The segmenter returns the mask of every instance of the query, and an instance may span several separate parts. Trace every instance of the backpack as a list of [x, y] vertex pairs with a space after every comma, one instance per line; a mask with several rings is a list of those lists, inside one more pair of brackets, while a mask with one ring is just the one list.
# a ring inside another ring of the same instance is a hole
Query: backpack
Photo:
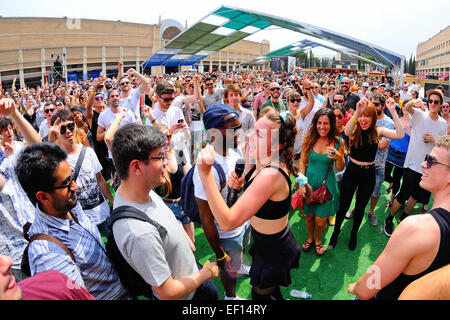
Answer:
[[[189, 170], [183, 178], [182, 178], [180, 186], [180, 204], [185, 214], [189, 217], [191, 221], [196, 222], [200, 222], [200, 218], [199, 209], [197, 203], [195, 199], [195, 190], [193, 180], [194, 171], [196, 164], [189, 169]], [[218, 163], [214, 162], [213, 165], [219, 175], [220, 183], [222, 189], [226, 183], [226, 176], [224, 171], [222, 167]]]
[[38, 240], [44, 240], [52, 242], [59, 246], [70, 256], [72, 260], [76, 263], [75, 257], [72, 253], [61, 241], [54, 237], [46, 234], [34, 234], [30, 239], [28, 236], [28, 231], [32, 224], [28, 222], [23, 226], [23, 234], [25, 239], [29, 242], [24, 251], [22, 258], [21, 265], [21, 271], [30, 278], [31, 274], [30, 266], [29, 262], [28, 251], [29, 246], [33, 241]]
[[111, 215], [110, 228], [111, 232], [106, 243], [106, 253], [108, 257], [117, 270], [120, 279], [125, 288], [127, 288], [130, 294], [135, 298], [139, 296], [146, 296], [149, 300], [153, 298], [152, 288], [127, 262], [120, 252], [114, 239], [113, 230], [113, 225], [118, 219], [131, 218], [150, 223], [151, 224], [156, 227], [162, 239], [164, 239], [167, 235], [167, 230], [158, 223], [150, 218], [143, 212], [131, 206], [120, 206], [112, 211]]

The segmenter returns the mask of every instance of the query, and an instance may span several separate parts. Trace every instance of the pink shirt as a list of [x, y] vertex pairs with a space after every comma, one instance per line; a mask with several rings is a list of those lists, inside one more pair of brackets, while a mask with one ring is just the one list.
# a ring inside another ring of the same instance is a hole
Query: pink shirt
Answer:
[[257, 94], [253, 100], [252, 106], [251, 106], [253, 110], [259, 110], [264, 102], [266, 102], [270, 96], [270, 94], [266, 98], [264, 91], [260, 92], [262, 93]]

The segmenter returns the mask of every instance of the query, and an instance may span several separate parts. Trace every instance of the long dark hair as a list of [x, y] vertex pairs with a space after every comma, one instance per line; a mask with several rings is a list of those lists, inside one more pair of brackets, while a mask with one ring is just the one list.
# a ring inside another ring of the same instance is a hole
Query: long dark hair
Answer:
[[304, 139], [302, 147], [307, 156], [309, 155], [320, 136], [319, 132], [317, 131], [317, 127], [318, 121], [321, 116], [327, 116], [330, 122], [330, 129], [327, 135], [329, 142], [335, 144], [338, 142], [338, 138], [340, 134], [337, 130], [336, 123], [336, 118], [332, 110], [328, 108], [320, 108], [315, 114], [311, 124], [306, 135]]

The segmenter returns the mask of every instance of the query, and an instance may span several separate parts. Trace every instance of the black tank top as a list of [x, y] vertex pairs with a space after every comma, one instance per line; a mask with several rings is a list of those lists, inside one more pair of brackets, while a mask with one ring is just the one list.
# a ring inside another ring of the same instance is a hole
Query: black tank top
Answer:
[[440, 242], [439, 249], [435, 258], [429, 268], [422, 272], [416, 275], [406, 275], [403, 273], [399, 275], [396, 279], [376, 294], [375, 299], [380, 300], [397, 300], [404, 289], [412, 282], [421, 277], [450, 263], [450, 212], [442, 208], [435, 208], [427, 214], [431, 214], [436, 221], [440, 229]]
[[356, 149], [352, 142], [350, 152], [350, 156], [354, 159], [361, 162], [373, 162], [375, 159], [376, 154], [378, 147], [378, 143], [371, 143], [369, 142], [369, 138], [367, 132], [367, 130], [362, 130], [362, 145], [360, 145]]
[[[287, 198], [281, 201], [273, 201], [269, 199], [264, 204], [255, 215], [256, 217], [268, 220], [276, 220], [283, 217], [289, 213], [291, 202], [291, 191]], [[249, 181], [248, 180], [256, 169], [255, 167], [249, 171], [245, 178], [246, 182], [244, 186], [245, 191], [253, 181], [255, 177]], [[260, 172], [265, 168], [272, 167], [278, 170], [285, 178], [288, 184], [290, 190], [291, 190], [291, 181], [289, 177], [281, 168], [272, 166], [264, 167]]]

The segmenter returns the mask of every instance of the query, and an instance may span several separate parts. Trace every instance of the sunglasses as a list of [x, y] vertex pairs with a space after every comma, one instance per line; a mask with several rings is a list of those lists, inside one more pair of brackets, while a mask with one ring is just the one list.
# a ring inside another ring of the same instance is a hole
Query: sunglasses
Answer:
[[55, 111], [55, 108], [50, 108], [52, 109], [45, 109], [44, 112], [47, 113], [51, 113]]
[[289, 101], [292, 103], [300, 103], [301, 101], [301, 99], [290, 99]]
[[97, 102], [98, 100], [102, 100], [105, 99], [101, 96], [97, 96], [94, 98]]
[[159, 96], [160, 100], [161, 99], [166, 103], [173, 101], [175, 98], [174, 97], [166, 98]]
[[342, 119], [345, 117], [341, 114], [339, 115], [335, 115], [337, 119]]
[[211, 83], [206, 83], [204, 84], [208, 87], [214, 85]]
[[336, 99], [335, 98], [334, 103], [342, 103], [345, 101], [341, 99]]
[[384, 103], [380, 102], [372, 102], [376, 107], [381, 106], [379, 105], [384, 106]]
[[270, 88], [270, 91], [278, 91], [282, 88]]
[[123, 82], [119, 84], [122, 86], [127, 85], [131, 82]]
[[61, 134], [65, 134], [67, 131], [68, 130], [72, 132], [75, 128], [75, 125], [73, 121], [72, 123], [70, 123], [66, 125], [62, 125], [60, 128], [60, 132]]
[[53, 191], [58, 189], [62, 189], [67, 188], [67, 192], [69, 192], [70, 194], [71, 190], [72, 182], [74, 182], [73, 177], [70, 177], [70, 178], [67, 184], [53, 187], [48, 189], [48, 192]]
[[438, 100], [429, 99], [428, 102], [429, 105], [434, 104], [435, 105], [439, 105], [440, 103], [440, 101]]
[[434, 157], [429, 154], [428, 153], [425, 157], [425, 162], [426, 160], [427, 166], [426, 164], [427, 169], [430, 169], [433, 165], [438, 164], [445, 166], [449, 168], [450, 168], [450, 165], [448, 165], [438, 162]]
[[349, 82], [341, 82], [342, 85], [349, 85]]

